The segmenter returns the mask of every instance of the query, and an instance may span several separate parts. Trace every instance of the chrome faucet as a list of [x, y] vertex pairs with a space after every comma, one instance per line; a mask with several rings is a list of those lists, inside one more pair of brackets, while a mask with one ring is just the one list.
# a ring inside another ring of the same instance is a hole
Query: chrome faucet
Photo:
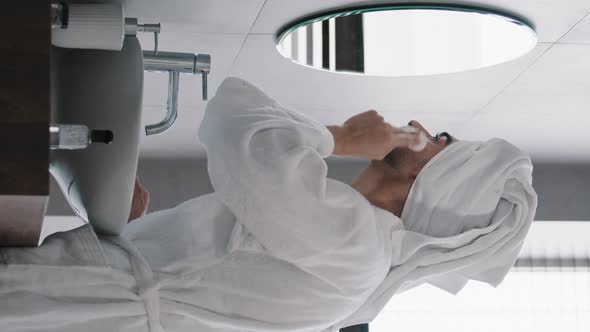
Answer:
[[144, 70], [148, 71], [165, 72], [169, 73], [167, 108], [165, 117], [160, 123], [149, 125], [145, 127], [146, 135], [155, 135], [166, 131], [172, 126], [177, 117], [179, 78], [179, 73], [201, 74], [202, 80], [202, 96], [203, 100], [207, 100], [207, 77], [210, 71], [211, 63], [211, 57], [207, 54], [179, 53], [174, 52], [161, 52], [143, 51], [144, 63]]
[[[207, 100], [207, 78], [210, 71], [211, 63], [211, 57], [207, 54], [179, 53], [175, 52], [160, 52], [158, 49], [158, 38], [161, 31], [161, 27], [160, 23], [139, 23], [137, 18], [129, 17], [124, 17], [124, 11], [120, 7], [120, 13], [123, 17], [123, 32], [125, 36], [134, 36], [141, 32], [154, 34], [154, 51], [143, 51], [144, 67], [145, 71], [168, 72], [169, 78], [167, 108], [165, 118], [157, 124], [152, 124], [145, 127], [146, 135], [153, 135], [165, 132], [171, 127], [177, 118], [178, 98], [179, 81], [180, 73], [200, 74], [202, 78], [202, 96], [203, 100]], [[51, 27], [54, 29], [67, 29], [70, 9], [68, 4], [54, 0], [50, 2], [51, 15]]]

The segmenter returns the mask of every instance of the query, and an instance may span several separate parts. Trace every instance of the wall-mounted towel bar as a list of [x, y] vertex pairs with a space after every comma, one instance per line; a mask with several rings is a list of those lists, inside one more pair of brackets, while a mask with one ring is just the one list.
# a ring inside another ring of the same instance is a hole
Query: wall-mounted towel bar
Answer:
[[146, 135], [153, 135], [161, 133], [169, 129], [173, 124], [177, 117], [179, 78], [179, 73], [201, 74], [202, 78], [202, 96], [203, 100], [207, 100], [207, 78], [211, 65], [211, 57], [207, 54], [179, 53], [173, 52], [159, 52], [143, 51], [144, 63], [144, 70], [148, 71], [165, 72], [169, 72], [169, 78], [167, 108], [165, 117], [160, 123], [149, 125], [145, 127]]

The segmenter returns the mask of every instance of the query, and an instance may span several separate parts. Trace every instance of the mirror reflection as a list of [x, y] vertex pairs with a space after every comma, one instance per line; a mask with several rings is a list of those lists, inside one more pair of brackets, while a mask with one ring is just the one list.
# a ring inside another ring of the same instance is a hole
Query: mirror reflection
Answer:
[[527, 53], [535, 47], [537, 39], [534, 30], [522, 20], [499, 14], [486, 12], [479, 10], [448, 7], [405, 6], [365, 9], [321, 16], [292, 25], [279, 34], [277, 48], [282, 55], [300, 64], [327, 71], [353, 73], [376, 76], [404, 76], [427, 75], [450, 73], [487, 67], [515, 59]]

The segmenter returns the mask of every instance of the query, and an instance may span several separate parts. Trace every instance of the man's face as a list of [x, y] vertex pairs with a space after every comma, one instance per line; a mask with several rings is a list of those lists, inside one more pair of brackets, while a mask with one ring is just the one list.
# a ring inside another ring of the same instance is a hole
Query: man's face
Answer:
[[413, 120], [408, 124], [424, 132], [428, 139], [426, 146], [422, 151], [416, 152], [406, 148], [399, 148], [394, 150], [384, 158], [383, 162], [377, 162], [373, 163], [358, 176], [353, 182], [353, 187], [362, 194], [374, 205], [389, 211], [398, 216], [401, 216], [407, 197], [416, 177], [422, 169], [429, 161], [446, 147], [457, 140], [446, 132], [433, 135], [429, 132], [417, 121]]
[[447, 146], [453, 143], [457, 139], [445, 132], [444, 132], [433, 135], [421, 125], [418, 121], [412, 120], [407, 124], [422, 131], [428, 138], [426, 146], [422, 151], [416, 152], [406, 148], [396, 149], [386, 156], [384, 160], [393, 167], [411, 177], [415, 178], [424, 166], [435, 156]]

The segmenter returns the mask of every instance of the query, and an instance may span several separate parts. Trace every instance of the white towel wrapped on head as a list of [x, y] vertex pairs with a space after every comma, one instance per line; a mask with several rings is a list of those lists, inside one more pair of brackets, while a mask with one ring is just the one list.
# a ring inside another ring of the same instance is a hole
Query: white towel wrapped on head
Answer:
[[532, 163], [526, 154], [501, 138], [483, 142], [457, 141], [446, 148], [432, 159], [419, 174], [408, 196], [401, 218], [406, 229], [392, 231], [393, 253], [390, 271], [385, 280], [358, 311], [338, 326], [343, 327], [371, 321], [395, 294], [424, 283], [428, 283], [454, 294], [460, 291], [469, 280], [478, 280], [497, 287], [515, 262], [533, 220], [537, 205], [537, 196], [532, 186]]

